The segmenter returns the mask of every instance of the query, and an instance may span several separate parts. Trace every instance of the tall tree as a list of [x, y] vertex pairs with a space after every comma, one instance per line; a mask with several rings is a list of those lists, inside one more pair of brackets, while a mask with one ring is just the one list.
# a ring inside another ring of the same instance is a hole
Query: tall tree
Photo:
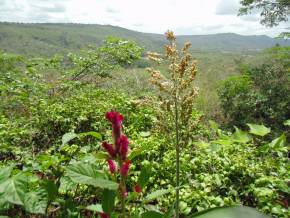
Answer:
[[281, 22], [287, 22], [290, 15], [290, 0], [241, 0], [240, 2], [242, 6], [239, 11], [239, 15], [243, 15], [251, 13], [254, 9], [262, 10], [261, 11], [261, 24], [270, 27], [276, 26]]

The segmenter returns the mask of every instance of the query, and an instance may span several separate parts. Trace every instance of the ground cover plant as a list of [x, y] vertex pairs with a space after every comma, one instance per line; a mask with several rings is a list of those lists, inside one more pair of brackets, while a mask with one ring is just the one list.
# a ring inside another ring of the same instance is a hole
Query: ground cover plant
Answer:
[[[287, 140], [289, 125], [288, 115], [281, 105], [287, 104], [287, 76], [288, 56], [278, 51], [286, 48], [273, 48], [270, 56], [279, 60], [280, 71], [272, 71], [272, 67], [268, 68], [245, 68], [251, 85], [266, 73], [271, 79], [252, 87], [254, 91], [273, 90], [266, 95], [273, 112], [271, 116], [265, 115], [263, 119], [242, 119], [245, 114], [240, 107], [230, 108], [227, 114], [232, 116], [238, 113], [233, 120], [238, 121], [227, 128], [207, 119], [203, 112], [195, 108], [198, 99], [196, 86], [197, 72], [199, 62], [193, 62], [188, 43], [178, 51], [173, 32], [167, 32], [168, 43], [164, 56], [154, 53], [150, 53], [150, 58], [158, 62], [164, 59], [162, 64], [152, 64], [147, 59], [137, 71], [143, 71], [144, 80], [150, 77], [143, 67], [149, 67], [152, 74], [151, 81], [146, 82], [141, 92], [131, 95], [121, 73], [115, 73], [116, 69], [127, 74], [131, 72], [134, 62], [142, 56], [142, 47], [126, 40], [110, 38], [97, 49], [89, 49], [78, 54], [41, 59], [32, 59], [4, 53], [0, 53], [0, 86], [1, 90], [0, 123], [0, 215], [4, 217], [161, 217], [165, 218], [178, 217], [243, 217], [245, 213], [249, 217], [268, 217], [260, 212], [275, 217], [289, 217], [289, 144]], [[232, 84], [230, 80], [231, 85], [224, 87], [224, 96], [229, 96], [240, 102], [240, 105], [250, 105], [239, 94], [235, 95], [226, 88], [234, 86], [235, 93], [241, 90]], [[240, 80], [248, 85], [244, 80], [245, 75], [236, 73]], [[225, 101], [221, 98], [221, 105], [223, 109]], [[272, 94], [279, 97], [273, 100]], [[235, 102], [228, 98], [227, 103]], [[260, 114], [269, 112], [261, 110]]]

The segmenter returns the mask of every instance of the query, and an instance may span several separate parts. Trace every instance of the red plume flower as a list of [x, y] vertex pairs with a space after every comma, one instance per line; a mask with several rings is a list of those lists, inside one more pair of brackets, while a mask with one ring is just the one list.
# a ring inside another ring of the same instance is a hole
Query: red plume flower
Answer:
[[108, 215], [105, 213], [100, 213], [100, 217], [103, 218], [110, 218], [109, 215]]
[[136, 184], [134, 188], [134, 191], [137, 193], [141, 193], [142, 191], [142, 187], [138, 184]]
[[110, 171], [113, 175], [115, 173], [117, 168], [116, 163], [112, 160], [111, 159], [107, 160], [107, 161], [109, 168]]
[[116, 156], [116, 152], [112, 144], [108, 144], [107, 142], [103, 142], [102, 145], [104, 148], [109, 154], [112, 158], [115, 158]]
[[122, 165], [120, 169], [120, 174], [125, 177], [128, 176], [129, 169], [130, 167], [130, 162], [131, 164], [130, 160], [127, 161], [122, 163]]
[[128, 138], [124, 135], [122, 135], [119, 139], [117, 143], [118, 144], [120, 157], [123, 159], [121, 160], [126, 160], [127, 158], [127, 156], [129, 148], [128, 146], [129, 144]]
[[123, 119], [123, 117], [120, 113], [113, 111], [109, 112], [107, 112], [106, 115], [107, 120], [111, 122], [112, 123], [113, 133], [115, 140], [115, 142], [117, 142], [121, 134], [121, 126]]

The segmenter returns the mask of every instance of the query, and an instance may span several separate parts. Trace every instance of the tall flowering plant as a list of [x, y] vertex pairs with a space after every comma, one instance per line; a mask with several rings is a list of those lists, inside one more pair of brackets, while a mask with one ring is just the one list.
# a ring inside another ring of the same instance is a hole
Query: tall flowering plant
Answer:
[[[113, 144], [106, 142], [102, 142], [102, 147], [107, 151], [108, 155], [107, 163], [110, 174], [114, 176], [117, 181], [119, 185], [118, 192], [118, 196], [120, 200], [121, 204], [121, 211], [122, 209], [121, 217], [126, 217], [125, 199], [127, 198], [128, 194], [126, 186], [126, 180], [128, 176], [131, 162], [128, 158], [129, 146], [129, 141], [126, 135], [122, 134], [122, 126], [123, 116], [118, 112], [114, 111], [106, 112], [106, 118], [112, 125], [112, 132]], [[137, 184], [134, 188], [134, 192], [141, 193], [141, 186]], [[105, 214], [101, 214], [102, 217], [109, 217], [109, 215]]]
[[165, 54], [163, 55], [156, 53], [149, 53], [148, 58], [158, 63], [164, 62], [169, 65], [168, 70], [170, 76], [165, 76], [158, 70], [148, 68], [147, 71], [151, 73], [150, 82], [160, 90], [159, 100], [160, 99], [157, 111], [159, 112], [158, 117], [160, 129], [169, 136], [173, 136], [172, 141], [174, 141], [176, 153], [176, 218], [179, 218], [179, 200], [180, 178], [180, 158], [181, 148], [186, 146], [190, 143], [193, 131], [196, 125], [196, 121], [191, 118], [194, 110], [194, 99], [198, 94], [198, 90], [194, 83], [197, 72], [196, 61], [194, 61], [189, 51], [191, 44], [186, 42], [182, 49], [178, 49], [175, 34], [171, 31], [167, 31], [165, 35], [169, 43], [165, 47]]

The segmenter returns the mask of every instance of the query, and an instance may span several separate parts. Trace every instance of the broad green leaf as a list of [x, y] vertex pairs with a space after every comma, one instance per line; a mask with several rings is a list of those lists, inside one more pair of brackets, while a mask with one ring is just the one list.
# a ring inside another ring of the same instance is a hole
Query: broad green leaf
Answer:
[[100, 133], [92, 131], [89, 132], [81, 133], [80, 132], [79, 136], [92, 136], [98, 139], [101, 139], [102, 137]]
[[142, 152], [146, 149], [142, 148], [137, 148], [139, 149], [133, 149], [135, 150], [131, 151], [128, 157], [129, 160], [132, 160], [138, 156], [142, 154]]
[[174, 217], [175, 211], [175, 204], [176, 206], [175, 202], [170, 208], [164, 215], [163, 218], [170, 218]]
[[77, 186], [77, 184], [72, 181], [68, 176], [62, 176], [60, 179], [60, 181], [59, 192], [64, 193], [72, 190], [76, 188]]
[[283, 124], [286, 126], [290, 126], [290, 119], [288, 120], [286, 120]]
[[205, 148], [209, 147], [210, 144], [208, 142], [202, 141], [195, 141], [197, 142], [193, 142], [193, 144], [201, 148]]
[[2, 193], [0, 193], [0, 210], [5, 210], [9, 209], [9, 202], [7, 202], [5, 198], [3, 196], [5, 195]]
[[46, 191], [48, 196], [47, 196], [49, 200], [53, 201], [56, 197], [58, 193], [58, 189], [56, 185], [53, 181], [48, 180], [44, 180], [43, 183], [43, 187], [44, 187]]
[[270, 133], [271, 129], [266, 127], [266, 126], [263, 125], [251, 124], [248, 123], [247, 125], [249, 126], [250, 130], [249, 132], [252, 134], [262, 136], [268, 135], [266, 134]]
[[236, 127], [235, 128], [235, 132], [232, 136], [232, 140], [236, 142], [245, 143], [249, 142], [251, 139], [247, 132], [245, 132]]
[[160, 213], [155, 211], [148, 211], [144, 213], [143, 213], [141, 217], [144, 218], [163, 218], [163, 214]]
[[102, 207], [104, 212], [109, 215], [113, 212], [115, 206], [115, 202], [116, 192], [111, 190], [105, 189], [102, 196]]
[[233, 141], [229, 139], [227, 140], [223, 139], [220, 139], [212, 141], [212, 143], [223, 145], [230, 145], [234, 142]]
[[67, 133], [63, 135], [62, 140], [62, 146], [66, 144], [73, 139], [79, 136], [75, 133], [71, 132], [69, 133]]
[[96, 212], [101, 213], [103, 212], [102, 205], [100, 204], [93, 204], [95, 205], [90, 205], [86, 207], [86, 209], [92, 211]]
[[99, 151], [96, 155], [96, 157], [95, 155], [96, 159], [102, 160], [102, 159], [106, 160], [110, 157], [109, 156], [107, 152]]
[[11, 166], [7, 166], [9, 167], [4, 167], [0, 169], [0, 183], [6, 180], [10, 177], [13, 167]]
[[281, 147], [280, 148], [285, 146], [286, 144], [286, 138], [285, 134], [282, 134], [281, 136], [273, 140], [273, 141], [269, 143], [269, 147], [272, 148], [277, 148]]
[[2, 193], [3, 198], [7, 200], [6, 201], [11, 203], [14, 204], [22, 205], [24, 204], [24, 200], [27, 189], [28, 183], [28, 177], [23, 173], [19, 173], [14, 176], [8, 179], [0, 184], [0, 194]]
[[87, 185], [91, 185], [95, 187], [106, 188], [106, 189], [115, 190], [118, 188], [118, 184], [112, 181], [105, 179], [105, 175], [99, 171], [97, 171], [93, 165], [81, 163], [77, 163], [77, 164], [67, 167], [67, 174], [66, 174], [73, 182]]
[[145, 166], [143, 167], [142, 167], [140, 175], [137, 182], [142, 188], [146, 186], [146, 185], [149, 181], [151, 173], [151, 170], [149, 166]]
[[249, 207], [239, 206], [234, 206], [232, 207], [222, 207], [209, 209], [192, 215], [191, 218], [269, 218], [271, 217], [262, 214], [255, 209]]
[[45, 214], [48, 201], [46, 190], [42, 188], [40, 188], [32, 192], [30, 192], [25, 195], [24, 202], [24, 206], [25, 210], [31, 213], [38, 214]]
[[170, 190], [168, 189], [160, 189], [162, 190], [158, 190], [153, 192], [149, 194], [145, 197], [145, 201], [151, 201], [164, 195], [170, 192]]

